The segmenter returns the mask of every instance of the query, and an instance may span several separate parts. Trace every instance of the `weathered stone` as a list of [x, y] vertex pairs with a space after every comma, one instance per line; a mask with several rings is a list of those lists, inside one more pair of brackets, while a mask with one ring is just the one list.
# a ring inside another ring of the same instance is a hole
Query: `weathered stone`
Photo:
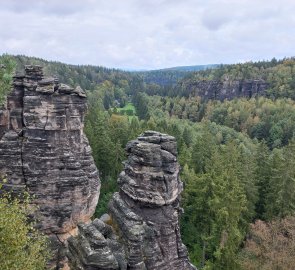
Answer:
[[46, 94], [46, 93], [50, 94], [54, 93], [55, 89], [55, 79], [52, 77], [48, 77], [50, 78], [45, 78], [39, 81], [38, 80], [38, 85], [36, 89], [36, 92], [40, 92]]
[[91, 150], [86, 137], [83, 132], [85, 114], [87, 109], [86, 100], [77, 94], [69, 95], [73, 92], [66, 90], [73, 89], [62, 84], [62, 90], [58, 92], [58, 81], [53, 78], [44, 78], [42, 68], [38, 66], [25, 66], [25, 76], [14, 76], [14, 89], [8, 97], [6, 106], [0, 112], [0, 173], [6, 176], [8, 182], [4, 185], [4, 189], [12, 189], [18, 193], [26, 189], [33, 197], [33, 203], [38, 206], [35, 216], [39, 219], [37, 226], [52, 238], [57, 237], [59, 243], [66, 240], [76, 228], [78, 223], [89, 222], [95, 210], [99, 195], [100, 184], [97, 170], [91, 155]]
[[109, 270], [114, 269], [127, 269], [126, 255], [122, 244], [119, 243], [117, 237], [114, 233], [112, 227], [106, 224], [102, 221], [96, 218], [91, 224], [79, 224], [79, 233], [77, 237], [72, 237], [68, 239], [68, 256], [71, 269], [80, 269], [99, 270], [104, 269]]
[[54, 78], [44, 78], [42, 68], [38, 66], [26, 66], [24, 76], [15, 76], [13, 85], [14, 89], [8, 97], [6, 105], [0, 111], [0, 174], [9, 180], [3, 187], [19, 194], [26, 190], [33, 195], [33, 203], [38, 206], [35, 214], [38, 228], [49, 235], [51, 248], [54, 252], [53, 265], [55, 269], [90, 270], [128, 270], [188, 270], [195, 269], [189, 262], [186, 249], [181, 240], [178, 220], [181, 209], [179, 205], [179, 195], [182, 190], [182, 183], [179, 178], [179, 165], [176, 158], [177, 152], [176, 141], [174, 137], [154, 131], [147, 131], [135, 140], [128, 143], [126, 149], [128, 157], [124, 170], [119, 176], [118, 180], [120, 191], [114, 195], [109, 205], [110, 214], [91, 221], [98, 200], [100, 185], [98, 175], [87, 139], [83, 133], [84, 117], [86, 110], [85, 92], [79, 87], [73, 88], [60, 83]]
[[184, 83], [182, 87], [187, 89], [187, 90], [191, 95], [200, 96], [205, 100], [209, 99], [222, 100], [228, 99], [228, 100], [241, 97], [249, 98], [257, 96], [265, 95], [266, 91], [269, 87], [269, 84], [263, 80], [237, 80], [233, 81], [227, 80], [214, 80], [208, 81], [203, 80], [201, 81]]
[[109, 205], [110, 213], [113, 222], [118, 231], [127, 252], [128, 269], [140, 270], [143, 269], [147, 270], [151, 269], [156, 270], [190, 270], [196, 268], [189, 263], [186, 247], [182, 244], [179, 228], [179, 215], [182, 210], [179, 206], [179, 195], [182, 190], [182, 183], [179, 178], [179, 165], [176, 158], [176, 142], [175, 138], [158, 132], [151, 131], [147, 131], [140, 136], [135, 140], [128, 143], [126, 149], [128, 156], [124, 171], [120, 175], [118, 180], [120, 191], [114, 195]]
[[86, 97], [86, 94], [84, 90], [79, 86], [78, 86], [74, 89], [74, 93], [75, 93], [81, 97]]
[[60, 93], [71, 94], [74, 92], [74, 88], [71, 87], [65, 84], [61, 83], [58, 90], [59, 90]]
[[135, 140], [128, 143], [126, 149], [129, 158], [125, 163], [125, 168], [119, 176], [118, 181], [120, 191], [114, 194], [109, 204], [110, 215], [105, 214], [100, 218], [87, 225], [79, 225], [79, 235], [69, 239], [68, 254], [69, 262], [73, 270], [89, 270], [112, 269], [123, 270], [127, 269], [138, 270], [192, 270], [196, 268], [189, 263], [186, 247], [182, 244], [179, 228], [179, 213], [183, 211], [179, 206], [179, 195], [182, 190], [182, 184], [179, 178], [179, 165], [176, 158], [176, 141], [174, 137], [152, 131], [147, 131]]

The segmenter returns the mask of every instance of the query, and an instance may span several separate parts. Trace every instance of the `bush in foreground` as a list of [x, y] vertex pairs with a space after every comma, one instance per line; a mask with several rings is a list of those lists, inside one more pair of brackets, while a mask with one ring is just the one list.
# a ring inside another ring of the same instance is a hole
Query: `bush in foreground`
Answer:
[[29, 204], [29, 200], [25, 200], [21, 202], [18, 198], [12, 198], [11, 194], [3, 193], [0, 196], [0, 254], [1, 270], [41, 270], [45, 269], [46, 262], [49, 257], [46, 238], [38, 231], [34, 228], [32, 222], [28, 222]]

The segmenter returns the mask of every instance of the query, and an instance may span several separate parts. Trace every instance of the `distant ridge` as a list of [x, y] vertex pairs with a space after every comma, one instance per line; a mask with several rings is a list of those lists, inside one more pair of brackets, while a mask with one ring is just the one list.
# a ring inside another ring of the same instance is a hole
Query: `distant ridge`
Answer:
[[151, 84], [152, 83], [157, 84], [161, 86], [168, 86], [175, 85], [179, 80], [184, 78], [185, 77], [190, 73], [204, 70], [217, 68], [221, 65], [217, 64], [207, 64], [209, 65], [205, 65], [183, 66], [179, 66], [153, 70], [141, 71], [134, 71], [133, 73], [139, 74], [141, 76], [145, 83]]
[[[158, 69], [159, 72], [160, 71], [183, 71], [190, 72], [204, 70], [209, 69], [216, 68], [220, 66], [220, 64], [210, 64], [206, 65], [202, 65], [184, 66], [179, 66], [166, 68], [162, 69]], [[157, 71], [158, 70], [153, 70], [153, 71]]]

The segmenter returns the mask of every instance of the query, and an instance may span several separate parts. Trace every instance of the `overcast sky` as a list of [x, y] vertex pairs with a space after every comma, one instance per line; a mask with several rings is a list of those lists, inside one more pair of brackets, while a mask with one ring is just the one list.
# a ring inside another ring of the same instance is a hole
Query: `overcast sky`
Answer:
[[0, 53], [22, 54], [74, 64], [86, 64], [101, 65], [109, 67], [137, 69], [153, 69], [173, 66], [218, 63], [232, 63], [264, 59], [281, 58], [295, 55], [295, 0], [0, 0]]

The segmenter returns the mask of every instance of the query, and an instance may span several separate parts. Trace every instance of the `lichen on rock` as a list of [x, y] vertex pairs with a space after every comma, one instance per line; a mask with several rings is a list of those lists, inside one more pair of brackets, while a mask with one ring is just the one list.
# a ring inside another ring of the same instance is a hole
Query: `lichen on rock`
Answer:
[[[179, 196], [183, 187], [179, 177], [180, 166], [177, 161], [177, 149], [175, 137], [153, 131], [147, 131], [134, 140], [128, 143], [126, 147], [128, 158], [122, 171], [118, 178], [119, 192], [114, 194], [109, 204], [109, 215], [103, 215], [100, 220], [94, 220], [92, 225], [88, 225], [87, 230], [94, 230], [94, 233], [83, 233], [84, 229], [78, 234], [83, 236], [83, 240], [80, 236], [69, 238], [69, 260], [73, 269], [85, 269], [98, 270], [102, 269], [135, 270], [191, 270], [196, 269], [189, 261], [186, 247], [182, 244], [179, 226], [179, 215], [182, 210], [179, 205]], [[103, 230], [94, 224], [101, 224], [103, 219], [107, 224], [107, 228], [111, 230], [110, 235], [102, 234]], [[94, 236], [103, 240], [100, 247], [92, 245]]]
[[180, 166], [177, 161], [177, 145], [174, 137], [154, 131], [146, 131], [135, 140], [128, 143], [126, 147], [128, 158], [121, 173], [118, 178], [119, 192], [115, 193], [109, 204], [109, 214], [91, 221], [99, 197], [100, 183], [97, 170], [91, 154], [91, 149], [83, 132], [84, 118], [87, 108], [84, 90], [79, 87], [74, 88], [60, 83], [55, 77], [44, 78], [41, 66], [25, 66], [25, 75], [15, 75], [13, 83], [13, 90], [8, 96], [6, 105], [0, 111], [0, 172], [7, 180], [3, 187], [19, 194], [26, 190], [33, 196], [33, 203], [38, 207], [34, 214], [39, 228], [50, 237], [52, 250], [55, 256], [53, 260], [54, 269], [91, 270], [111, 269], [124, 270], [187, 270], [196, 269], [189, 262], [187, 251], [181, 240], [179, 225], [179, 216], [182, 210], [179, 205], [180, 194], [183, 188], [179, 175]]
[[44, 78], [41, 66], [25, 66], [25, 75], [15, 75], [13, 83], [13, 89], [7, 98], [7, 102], [0, 112], [0, 172], [6, 176], [8, 182], [4, 184], [4, 188], [12, 190], [16, 193], [20, 193], [26, 190], [33, 196], [33, 202], [37, 207], [35, 214], [40, 229], [59, 244], [68, 237], [70, 232], [74, 232], [78, 223], [89, 222], [95, 210], [99, 195], [100, 183], [97, 170], [91, 154], [91, 150], [87, 139], [83, 131], [85, 114], [87, 109], [87, 105], [84, 91], [80, 88], [76, 90], [69, 87], [64, 92], [65, 86], [61, 87], [56, 78]]
[[179, 196], [183, 188], [182, 182], [180, 181], [179, 174], [180, 167], [177, 161], [177, 147], [175, 138], [166, 134], [162, 134], [154, 131], [146, 131], [135, 140], [128, 143], [126, 148], [128, 156], [124, 170], [120, 175], [118, 180], [120, 191], [114, 195], [110, 203], [110, 213], [112, 218], [118, 225], [119, 231], [124, 243], [126, 243], [127, 257], [129, 269], [176, 269], [195, 269], [189, 262], [187, 251], [181, 240], [179, 225], [179, 215], [182, 210], [179, 205]]

